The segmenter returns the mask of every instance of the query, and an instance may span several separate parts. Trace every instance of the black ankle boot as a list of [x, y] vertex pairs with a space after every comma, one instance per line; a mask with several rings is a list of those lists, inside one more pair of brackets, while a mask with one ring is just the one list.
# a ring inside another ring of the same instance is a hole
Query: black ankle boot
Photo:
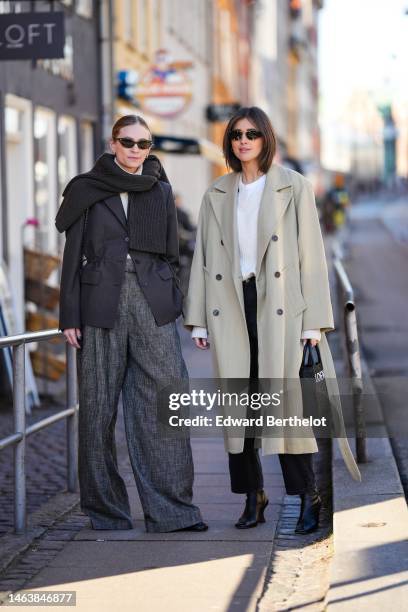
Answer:
[[313, 532], [318, 528], [319, 520], [319, 516], [321, 505], [321, 499], [317, 490], [313, 491], [313, 492], [301, 494], [301, 509], [299, 518], [295, 529], [295, 533], [302, 534], [307, 534]]
[[258, 523], [265, 523], [264, 511], [269, 502], [263, 490], [252, 492], [247, 494], [247, 498], [243, 514], [242, 514], [235, 525], [239, 529], [246, 529], [256, 527]]

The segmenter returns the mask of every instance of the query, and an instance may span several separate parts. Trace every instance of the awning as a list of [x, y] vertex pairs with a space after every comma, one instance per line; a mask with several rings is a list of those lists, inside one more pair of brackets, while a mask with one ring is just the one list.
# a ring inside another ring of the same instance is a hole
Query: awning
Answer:
[[159, 134], [154, 134], [154, 149], [164, 153], [186, 155], [201, 155], [210, 161], [217, 164], [224, 166], [225, 162], [222, 150], [218, 145], [204, 138], [190, 138], [170, 136]]

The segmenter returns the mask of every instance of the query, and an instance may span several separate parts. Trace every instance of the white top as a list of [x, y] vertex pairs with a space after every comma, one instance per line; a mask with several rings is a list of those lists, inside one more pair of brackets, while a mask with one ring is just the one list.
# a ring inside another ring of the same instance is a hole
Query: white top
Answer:
[[236, 206], [237, 216], [238, 239], [240, 256], [240, 264], [243, 280], [256, 273], [257, 247], [257, 227], [259, 210], [262, 196], [266, 180], [266, 175], [263, 175], [251, 183], [243, 184], [241, 173], [239, 181]]
[[[120, 195], [126, 218], [127, 218], [128, 204], [128, 192], [122, 192], [118, 195]], [[114, 159], [118, 166], [124, 171], [130, 174], [142, 174], [143, 166], [143, 164], [134, 172], [133, 173], [126, 170], [119, 163], [115, 157]], [[127, 258], [131, 259], [131, 258], [128, 252]]]
[[[260, 204], [266, 181], [266, 175], [262, 175], [261, 177], [250, 183], [246, 184], [242, 182], [242, 173], [240, 174], [236, 205], [237, 213], [237, 224], [241, 271], [243, 279], [256, 274], [257, 248], [257, 227]], [[195, 326], [191, 333], [192, 338], [208, 338], [208, 332], [206, 328]], [[301, 335], [301, 340], [309, 338], [320, 340], [321, 336], [320, 330], [304, 330]]]

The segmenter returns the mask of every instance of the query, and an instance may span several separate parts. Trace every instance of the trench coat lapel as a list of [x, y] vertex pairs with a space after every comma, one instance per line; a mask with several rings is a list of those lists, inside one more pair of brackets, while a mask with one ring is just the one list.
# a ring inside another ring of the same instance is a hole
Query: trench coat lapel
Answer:
[[104, 200], [105, 203], [111, 211], [123, 226], [127, 229], [127, 221], [123, 206], [122, 201], [119, 194], [115, 194], [109, 197]]
[[[259, 277], [262, 261], [270, 241], [293, 195], [293, 190], [289, 174], [282, 166], [273, 163], [266, 176], [265, 187], [261, 198], [258, 221], [257, 262], [256, 276]], [[221, 229], [223, 241], [232, 265], [234, 283], [243, 312], [245, 314], [242, 287], [242, 277], [241, 273], [236, 210], [235, 204], [239, 181], [239, 173], [231, 173], [222, 177], [212, 191], [209, 193], [211, 204]]]
[[269, 243], [278, 226], [281, 219], [293, 195], [293, 190], [288, 173], [281, 167], [272, 164], [272, 165], [266, 176], [266, 181], [260, 204], [258, 219], [258, 228], [257, 233], [258, 237], [257, 246], [257, 264], [256, 275], [259, 276], [263, 258], [266, 252]]
[[222, 239], [229, 258], [231, 262], [234, 284], [242, 311], [245, 318], [245, 312], [242, 287], [242, 277], [240, 265], [240, 258], [238, 238], [237, 220], [235, 204], [239, 181], [239, 174], [235, 173], [230, 173], [222, 178], [214, 189], [209, 193], [211, 204], [221, 230]]

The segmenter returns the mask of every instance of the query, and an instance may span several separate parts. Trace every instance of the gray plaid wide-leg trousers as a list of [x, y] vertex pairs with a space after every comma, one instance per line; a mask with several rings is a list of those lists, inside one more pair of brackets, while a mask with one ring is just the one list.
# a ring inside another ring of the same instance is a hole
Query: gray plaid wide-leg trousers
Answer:
[[79, 425], [78, 468], [80, 489], [81, 509], [89, 516], [93, 529], [133, 529], [128, 496], [125, 484], [119, 473], [116, 454], [115, 429], [119, 396], [122, 390], [124, 421], [129, 456], [144, 514], [146, 530], [150, 532], [165, 532], [190, 526], [202, 520], [200, 510], [192, 503], [194, 471], [189, 437], [164, 437], [160, 435], [157, 418], [156, 382], [169, 379], [188, 379], [188, 372], [182, 355], [179, 335], [174, 322], [158, 327], [139, 285], [132, 261], [128, 259], [126, 263], [126, 275], [121, 290], [117, 321], [113, 329], [82, 326], [82, 348], [77, 351], [79, 391]]

